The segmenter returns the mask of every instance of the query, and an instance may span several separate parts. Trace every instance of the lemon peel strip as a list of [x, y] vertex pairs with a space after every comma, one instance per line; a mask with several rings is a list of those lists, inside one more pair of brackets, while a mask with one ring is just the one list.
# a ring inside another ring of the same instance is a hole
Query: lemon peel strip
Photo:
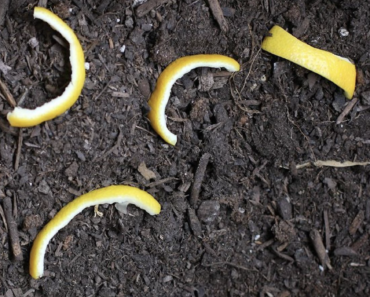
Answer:
[[235, 60], [226, 56], [215, 54], [205, 55], [201, 54], [199, 55], [187, 56], [177, 59], [168, 66], [165, 69], [160, 75], [157, 81], [156, 87], [149, 100], [148, 103], [151, 109], [148, 115], [148, 117], [154, 130], [168, 143], [172, 145], [175, 145], [177, 141], [177, 136], [169, 131], [166, 124], [165, 108], [168, 102], [173, 84], [185, 74], [198, 67], [225, 68], [231, 72], [240, 71], [240, 64]]
[[356, 74], [356, 69], [354, 64], [346, 58], [338, 56], [326, 51], [315, 48], [299, 40], [280, 27], [276, 25], [270, 30], [271, 36], [265, 37], [262, 43], [262, 49], [275, 55], [279, 56], [310, 70], [326, 78], [344, 90], [346, 98], [351, 99], [355, 90]]
[[37, 279], [43, 276], [44, 268], [44, 257], [48, 243], [57, 232], [64, 227], [79, 213], [84, 209], [91, 206], [99, 204], [108, 204], [117, 203], [115, 207], [125, 212], [128, 204], [133, 204], [149, 213], [151, 215], [160, 214], [161, 206], [151, 195], [144, 191], [130, 186], [116, 185], [92, 191], [75, 199], [62, 208], [55, 216], [38, 234], [33, 243], [30, 256], [30, 273], [33, 278]]
[[67, 41], [70, 45], [70, 61], [72, 73], [71, 76], [71, 80], [69, 84], [61, 95], [42, 105], [34, 109], [28, 109], [19, 107], [15, 107], [12, 112], [8, 113], [7, 118], [10, 124], [15, 127], [31, 127], [52, 119], [62, 114], [70, 108], [76, 101], [81, 93], [84, 84], [85, 78], [84, 55], [82, 47], [77, 37], [73, 31], [65, 22], [52, 12], [42, 7], [35, 7], [34, 12], [34, 18], [42, 20], [49, 24], [52, 28], [60, 33]]

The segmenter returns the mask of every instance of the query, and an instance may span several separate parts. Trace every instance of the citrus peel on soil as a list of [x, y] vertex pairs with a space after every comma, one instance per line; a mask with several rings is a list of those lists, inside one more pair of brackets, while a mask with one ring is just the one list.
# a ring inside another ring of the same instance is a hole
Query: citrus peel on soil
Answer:
[[148, 102], [150, 110], [148, 117], [154, 130], [168, 143], [172, 145], [175, 145], [177, 141], [177, 136], [168, 130], [166, 123], [165, 109], [168, 102], [173, 84], [185, 74], [198, 67], [225, 68], [231, 72], [240, 71], [240, 64], [235, 60], [226, 56], [215, 54], [201, 54], [199, 55], [186, 56], [176, 60], [166, 67], [159, 77], [154, 91], [151, 96]]
[[272, 54], [279, 56], [310, 70], [326, 78], [344, 90], [346, 98], [351, 99], [354, 93], [356, 78], [356, 69], [354, 64], [350, 60], [333, 54], [327, 51], [315, 48], [299, 40], [279, 26], [276, 25], [269, 31], [272, 36], [265, 37], [262, 43], [262, 49]]
[[117, 203], [116, 208], [126, 214], [127, 204], [133, 204], [149, 213], [151, 215], [155, 215], [160, 213], [161, 208], [160, 204], [151, 195], [144, 191], [134, 187], [121, 185], [114, 185], [92, 191], [75, 199], [62, 208], [55, 216], [38, 234], [32, 246], [30, 257], [30, 273], [33, 278], [37, 279], [43, 276], [44, 268], [44, 257], [48, 243], [57, 232], [64, 227], [79, 213], [84, 209], [91, 206], [99, 204], [108, 204]]
[[71, 28], [61, 19], [56, 15], [47, 9], [40, 7], [35, 7], [34, 12], [34, 18], [42, 20], [49, 24], [53, 29], [57, 31], [66, 39], [70, 46], [71, 81], [61, 95], [42, 105], [34, 109], [15, 107], [12, 112], [8, 113], [7, 117], [10, 124], [15, 127], [31, 127], [52, 119], [62, 114], [70, 108], [77, 100], [81, 93], [85, 80], [84, 53], [81, 45], [77, 37]]

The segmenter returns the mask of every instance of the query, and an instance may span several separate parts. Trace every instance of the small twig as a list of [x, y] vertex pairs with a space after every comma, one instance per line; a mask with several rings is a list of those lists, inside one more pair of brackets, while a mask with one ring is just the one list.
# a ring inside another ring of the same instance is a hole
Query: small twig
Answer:
[[101, 27], [101, 23], [97, 20], [97, 18], [93, 16], [93, 15], [88, 9], [81, 1], [77, 0], [72, 0], [75, 5], [79, 7], [82, 11], [93, 23], [99, 27]]
[[19, 129], [18, 142], [17, 147], [17, 151], [16, 155], [14, 168], [16, 172], [18, 170], [20, 161], [21, 154], [21, 150], [23, 141], [23, 130], [21, 129]]
[[102, 155], [94, 159], [93, 162], [96, 161], [98, 161], [104, 159], [109, 155], [116, 149], [119, 147], [120, 147], [123, 136], [122, 131], [119, 127], [119, 134], [115, 145], [110, 149]]
[[369, 236], [366, 232], [363, 236], [351, 245], [351, 249], [352, 249], [356, 252], [360, 250], [364, 245], [368, 244], [368, 238]]
[[273, 244], [275, 241], [274, 239], [271, 239], [267, 241], [258, 246], [256, 250], [258, 251], [264, 249], [269, 246]]
[[321, 236], [318, 230], [316, 229], [312, 229], [309, 235], [311, 239], [322, 266], [324, 267], [328, 267], [329, 270], [333, 269], [332, 268], [329, 257], [323, 244]]
[[279, 250], [272, 248], [274, 249], [272, 249], [277, 256], [283, 259], [293, 263], [294, 262], [296, 261], [291, 257], [283, 253], [278, 251]]
[[330, 250], [330, 228], [329, 223], [328, 214], [327, 210], [324, 210], [324, 216], [325, 232], [325, 236], [326, 250]]
[[136, 11], [137, 16], [140, 18], [147, 14], [148, 13], [153, 9], [157, 7], [170, 1], [171, 0], [150, 0], [145, 3], [144, 3], [137, 8]]
[[83, 254], [81, 253], [78, 254], [72, 259], [68, 265], [70, 266]]
[[98, 7], [97, 10], [98, 13], [103, 14], [106, 9], [110, 4], [113, 1], [111, 0], [103, 0]]
[[[251, 57], [251, 64], [249, 68], [248, 72], [244, 80], [243, 85], [240, 91], [238, 91], [239, 98], [241, 99], [241, 95], [244, 90], [246, 85], [248, 81], [248, 79], [252, 71], [253, 67], [254, 64], [261, 51], [261, 48], [259, 48], [257, 52], [254, 56], [252, 54]], [[252, 52], [253, 50], [253, 45], [252, 47]]]
[[355, 162], [349, 161], [341, 162], [330, 160], [322, 161], [320, 160], [313, 162], [314, 166], [319, 167], [327, 166], [332, 167], [337, 167], [344, 168], [342, 167], [360, 166], [365, 166], [370, 164], [370, 161], [364, 162]]
[[354, 219], [351, 224], [349, 228], [349, 233], [350, 235], [354, 235], [360, 227], [362, 224], [365, 218], [365, 212], [362, 210], [361, 209]]
[[208, 163], [211, 156], [209, 153], [205, 153], [201, 158], [199, 162], [199, 164], [195, 174], [194, 181], [191, 193], [190, 199], [190, 203], [194, 208], [199, 198], [200, 189], [202, 184], [206, 169]]
[[24, 292], [23, 297], [27, 297], [29, 295], [33, 294], [35, 291], [35, 289], [29, 289], [25, 294]]
[[5, 98], [11, 107], [16, 107], [16, 103], [13, 96], [12, 95], [9, 90], [5, 83], [0, 79], [0, 90], [3, 94]]
[[17, 134], [16, 129], [10, 126], [6, 121], [1, 118], [0, 119], [0, 130], [1, 130], [6, 133], [13, 135], [13, 136], [17, 136]]
[[202, 230], [200, 221], [195, 212], [195, 210], [189, 207], [188, 210], [188, 216], [190, 227], [196, 237], [201, 237], [202, 235]]
[[[300, 132], [303, 137], [305, 138], [311, 152], [314, 159], [316, 160], [315, 154], [311, 145], [310, 144], [310, 140], [308, 136], [304, 133], [303, 132], [299, 125], [294, 122], [290, 117], [289, 111], [287, 107], [286, 108], [286, 112], [288, 121], [294, 125]], [[280, 86], [280, 90], [282, 90], [282, 92], [284, 92], [282, 88]], [[285, 93], [282, 94], [284, 94], [285, 97]], [[285, 98], [287, 98], [286, 96]]]
[[27, 87], [24, 92], [23, 92], [18, 100], [17, 106], [21, 106], [24, 102], [24, 101], [26, 98], [28, 94], [29, 90]]
[[0, 26], [2, 26], [4, 24], [5, 18], [6, 15], [9, 7], [9, 0], [2, 0], [0, 3]]
[[236, 264], [231, 262], [224, 261], [222, 262], [216, 262], [209, 264], [202, 264], [202, 266], [206, 267], [210, 267], [220, 265], [227, 265], [243, 270], [247, 271], [251, 271], [258, 272], [255, 268], [250, 269], [244, 266]]
[[336, 123], [337, 125], [341, 123], [346, 115], [350, 112], [357, 102], [358, 100], [357, 96], [356, 98], [352, 99], [348, 104], [343, 111], [339, 116], [337, 119]]
[[211, 10], [214, 17], [218, 23], [222, 31], [225, 32], [229, 30], [228, 25], [226, 20], [224, 16], [218, 0], [208, 0], [209, 5]]
[[22, 261], [23, 259], [22, 251], [20, 245], [19, 236], [17, 226], [12, 213], [12, 205], [11, 198], [6, 196], [3, 200], [3, 205], [6, 219], [8, 226], [9, 233], [11, 245], [15, 261]]
[[92, 101], [96, 101], [103, 93], [105, 93], [111, 82], [111, 79], [102, 90], [101, 92], [92, 99]]
[[[342, 168], [356, 166], [365, 166], [370, 165], [370, 161], [362, 162], [356, 162], [348, 161], [340, 162], [333, 160], [318, 160], [314, 162], [307, 162], [300, 164], [296, 165], [296, 169], [300, 169], [313, 166], [318, 167], [325, 167], [323, 166], [331, 167], [335, 167]], [[288, 167], [284, 167], [284, 168], [289, 169]]]
[[165, 178], [161, 180], [150, 183], [145, 186], [151, 188], [159, 185], [173, 180], [177, 180], [177, 178], [173, 177], [167, 177], [169, 178]]
[[204, 241], [202, 242], [204, 247], [206, 251], [207, 252], [211, 255], [216, 258], [217, 257], [218, 257], [217, 253], [213, 250], [207, 242]]
[[0, 206], [0, 215], [2, 218], [5, 228], [6, 232], [8, 232], [8, 227], [7, 222], [6, 220], [4, 211], [1, 205]]

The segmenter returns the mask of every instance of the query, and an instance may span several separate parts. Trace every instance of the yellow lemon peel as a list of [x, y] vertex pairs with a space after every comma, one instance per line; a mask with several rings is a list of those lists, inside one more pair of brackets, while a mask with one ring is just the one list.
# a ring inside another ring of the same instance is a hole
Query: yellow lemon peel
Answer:
[[299, 40], [287, 32], [282, 28], [278, 26], [274, 26], [270, 31], [272, 36], [265, 37], [262, 43], [262, 49], [275, 55], [279, 56], [310, 70], [326, 78], [344, 90], [346, 98], [351, 99], [354, 93], [356, 78], [356, 69], [354, 64], [349, 60], [326, 51], [315, 48]]
[[61, 229], [67, 225], [74, 217], [84, 209], [91, 206], [99, 204], [108, 204], [117, 203], [116, 208], [125, 213], [128, 204], [133, 204], [149, 213], [151, 215], [160, 214], [161, 206], [151, 195], [144, 191], [130, 186], [117, 185], [107, 187], [92, 191], [75, 199], [62, 208], [55, 216], [38, 234], [32, 246], [30, 257], [30, 273], [33, 278], [37, 279], [43, 276], [44, 268], [44, 258], [47, 246], [52, 237]]
[[173, 84], [185, 74], [198, 67], [225, 68], [231, 72], [239, 71], [240, 67], [239, 63], [233, 59], [226, 56], [215, 54], [205, 55], [201, 54], [197, 55], [183, 57], [176, 60], [166, 67], [159, 77], [154, 91], [151, 96], [148, 103], [151, 108], [148, 117], [154, 130], [168, 143], [172, 145], [175, 145], [177, 141], [177, 136], [169, 131], [166, 124], [165, 108], [168, 102]]
[[85, 78], [84, 55], [82, 47], [77, 37], [73, 31], [65, 22], [52, 12], [42, 7], [35, 7], [34, 12], [34, 18], [42, 20], [49, 24], [52, 28], [60, 33], [67, 41], [70, 45], [70, 61], [72, 73], [71, 76], [71, 80], [69, 84], [61, 95], [42, 105], [34, 109], [28, 109], [19, 107], [15, 107], [12, 112], [8, 113], [7, 117], [10, 124], [15, 127], [31, 127], [52, 119], [62, 114], [70, 108], [76, 101], [81, 93], [84, 84]]

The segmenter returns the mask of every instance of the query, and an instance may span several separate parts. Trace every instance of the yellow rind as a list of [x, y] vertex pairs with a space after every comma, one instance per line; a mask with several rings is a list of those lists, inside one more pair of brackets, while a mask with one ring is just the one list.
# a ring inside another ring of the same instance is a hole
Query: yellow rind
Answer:
[[177, 136], [170, 132], [167, 127], [166, 122], [165, 109], [169, 99], [172, 86], [175, 82], [185, 74], [195, 68], [199, 67], [226, 68], [227, 70], [232, 72], [241, 70], [238, 62], [233, 59], [226, 56], [216, 54], [204, 55], [199, 55], [188, 56], [177, 59], [173, 62], [162, 72], [157, 81], [156, 87], [149, 100], [148, 103], [150, 107], [150, 111], [148, 117], [153, 128], [166, 142], [172, 145], [175, 145], [177, 141]]
[[278, 26], [274, 26], [270, 31], [272, 36], [265, 37], [262, 43], [262, 49], [275, 55], [282, 57], [312, 71], [326, 78], [344, 90], [346, 98], [351, 99], [355, 90], [356, 74], [356, 69], [354, 64], [347, 59], [333, 54], [329, 52], [315, 48], [299, 40], [287, 32], [282, 28]]
[[35, 7], [34, 12], [34, 17], [44, 21], [57, 31], [67, 40], [70, 45], [70, 61], [72, 73], [71, 77], [71, 81], [62, 94], [48, 102], [34, 109], [29, 109], [17, 107], [7, 115], [8, 120], [11, 126], [18, 127], [31, 127], [52, 119], [62, 114], [70, 108], [77, 100], [82, 90], [84, 84], [85, 78], [84, 55], [82, 47], [77, 37], [73, 31], [63, 20], [47, 9], [40, 7]]
[[92, 191], [75, 199], [62, 208], [55, 216], [38, 234], [33, 243], [30, 256], [30, 265], [29, 269], [31, 276], [35, 279], [42, 277], [44, 269], [44, 257], [47, 246], [52, 237], [61, 229], [67, 225], [73, 218], [76, 215], [86, 208], [98, 204], [107, 204], [118, 203], [125, 206], [128, 204], [134, 204], [138, 207], [146, 211], [151, 215], [160, 214], [161, 206], [151, 195], [144, 191], [134, 187], [119, 185], [115, 185]]

